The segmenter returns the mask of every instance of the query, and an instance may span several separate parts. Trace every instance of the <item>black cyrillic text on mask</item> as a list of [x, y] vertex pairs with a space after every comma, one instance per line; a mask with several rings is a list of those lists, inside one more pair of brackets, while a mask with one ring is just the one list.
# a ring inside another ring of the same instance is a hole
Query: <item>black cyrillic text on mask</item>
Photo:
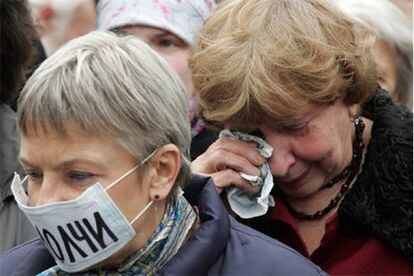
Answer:
[[66, 255], [71, 263], [77, 262], [72, 250], [75, 250], [81, 258], [87, 258], [88, 256], [86, 252], [81, 248], [84, 246], [79, 246], [79, 242], [86, 242], [92, 252], [97, 252], [98, 250], [106, 248], [108, 244], [105, 244], [104, 237], [105, 234], [111, 238], [113, 242], [117, 242], [118, 238], [111, 230], [102, 218], [103, 217], [97, 212], [93, 213], [95, 228], [86, 217], [80, 221], [76, 220], [72, 223], [66, 223], [66, 230], [62, 225], [57, 225], [56, 228], [59, 234], [59, 237], [55, 237], [51, 232], [46, 229], [40, 229], [36, 228], [41, 238], [46, 242], [48, 246], [54, 254], [56, 258], [65, 263], [65, 257]]

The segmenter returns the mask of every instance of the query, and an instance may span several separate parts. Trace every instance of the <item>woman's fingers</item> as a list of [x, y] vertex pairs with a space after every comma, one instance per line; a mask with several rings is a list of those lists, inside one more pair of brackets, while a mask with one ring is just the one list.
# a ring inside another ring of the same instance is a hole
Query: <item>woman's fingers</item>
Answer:
[[193, 172], [212, 177], [219, 193], [225, 187], [232, 185], [241, 187], [247, 191], [253, 193], [257, 193], [260, 189], [251, 185], [250, 182], [241, 177], [239, 173], [241, 172], [249, 175], [258, 176], [260, 175], [260, 171], [259, 167], [265, 162], [265, 158], [260, 153], [253, 142], [246, 142], [237, 140], [227, 137], [222, 137], [212, 144], [206, 152], [193, 161], [191, 167]]
[[263, 164], [266, 160], [260, 153], [256, 147], [256, 144], [253, 142], [248, 142], [242, 141], [229, 137], [221, 137], [214, 143], [208, 149], [205, 154], [208, 156], [213, 153], [217, 151], [231, 152], [242, 156], [254, 165], [259, 166]]
[[241, 177], [240, 174], [231, 169], [226, 169], [228, 170], [223, 170], [210, 175], [213, 179], [215, 183], [217, 189], [221, 191], [222, 189], [231, 185], [238, 186], [244, 189], [248, 192], [253, 193], [257, 193], [261, 190], [259, 188], [254, 186], [250, 184], [250, 182]]
[[192, 162], [192, 171], [198, 173], [210, 174], [224, 169], [231, 168], [237, 171], [252, 175], [259, 175], [260, 173], [258, 168], [265, 162], [265, 158], [261, 155], [259, 151], [249, 143], [229, 138], [230, 137], [224, 137], [219, 139], [209, 147], [207, 151]]
[[231, 169], [237, 172], [242, 172], [249, 175], [258, 176], [261, 174], [260, 169], [249, 161], [249, 160], [237, 154], [230, 152], [222, 150], [218, 150], [209, 156], [212, 160], [211, 164], [216, 171], [226, 170], [227, 169]]

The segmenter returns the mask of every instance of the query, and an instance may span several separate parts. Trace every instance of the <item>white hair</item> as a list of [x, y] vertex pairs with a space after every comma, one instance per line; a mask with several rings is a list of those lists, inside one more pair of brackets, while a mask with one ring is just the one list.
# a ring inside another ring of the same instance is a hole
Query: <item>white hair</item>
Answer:
[[379, 38], [384, 40], [396, 49], [398, 57], [398, 76], [396, 92], [400, 96], [401, 102], [412, 109], [412, 98], [413, 50], [413, 39], [412, 26], [401, 10], [394, 4], [387, 0], [336, 0], [337, 3], [343, 12], [344, 12], [351, 18], [375, 34]]
[[190, 174], [189, 163], [189, 152], [191, 139], [188, 110], [188, 95], [180, 79], [165, 61], [140, 39], [132, 36], [119, 37], [112, 33], [104, 31], [94, 31], [82, 37], [72, 40], [43, 62], [25, 84], [18, 102], [18, 127], [21, 135], [27, 135], [28, 129], [41, 127], [45, 130], [50, 127], [65, 135], [65, 124], [71, 120], [85, 132], [115, 140], [136, 158], [138, 163], [156, 149], [167, 144], [175, 144], [181, 150], [181, 169], [176, 183], [181, 186], [188, 182]]

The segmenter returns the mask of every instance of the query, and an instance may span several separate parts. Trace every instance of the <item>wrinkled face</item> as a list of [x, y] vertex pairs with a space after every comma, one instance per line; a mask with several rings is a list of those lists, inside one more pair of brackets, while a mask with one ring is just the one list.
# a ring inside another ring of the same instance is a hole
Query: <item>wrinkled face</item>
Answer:
[[123, 31], [128, 34], [137, 36], [151, 46], [158, 54], [164, 58], [166, 62], [170, 65], [181, 79], [189, 94], [192, 95], [193, 89], [190, 72], [188, 65], [189, 49], [188, 45], [178, 37], [167, 31], [156, 28], [143, 26], [134, 26], [132, 27], [124, 28]]
[[378, 83], [386, 90], [387, 90], [392, 98], [398, 101], [399, 99], [396, 91], [398, 75], [397, 58], [397, 54], [394, 48], [389, 44], [385, 41], [381, 39], [377, 39], [374, 46], [373, 51], [374, 59], [375, 59], [378, 76]]
[[[98, 182], [105, 187], [132, 168], [137, 164], [136, 159], [122, 147], [110, 140], [102, 138], [83, 132], [73, 124], [66, 124], [67, 136], [62, 136], [52, 129], [48, 128], [46, 132], [39, 127], [35, 131], [30, 128], [26, 136], [21, 136], [20, 160], [25, 172], [29, 175], [28, 194], [31, 206], [38, 206], [50, 203], [65, 201], [77, 198], [89, 187]], [[143, 209], [148, 202], [145, 186], [140, 179], [138, 169], [110, 189], [108, 193], [128, 220], [132, 220], [139, 211]]]
[[331, 105], [319, 106], [308, 104], [303, 107], [296, 116], [296, 119], [291, 126], [281, 129], [270, 122], [265, 123], [259, 126], [259, 129], [268, 143], [274, 147], [273, 155], [268, 160], [271, 171], [276, 179], [275, 183], [283, 190], [286, 195], [296, 198], [303, 198], [314, 194], [318, 189], [340, 173], [348, 164], [351, 160], [352, 156], [352, 142], [354, 135], [354, 125], [351, 121], [354, 108], [347, 106], [343, 103], [342, 99], [338, 99]]

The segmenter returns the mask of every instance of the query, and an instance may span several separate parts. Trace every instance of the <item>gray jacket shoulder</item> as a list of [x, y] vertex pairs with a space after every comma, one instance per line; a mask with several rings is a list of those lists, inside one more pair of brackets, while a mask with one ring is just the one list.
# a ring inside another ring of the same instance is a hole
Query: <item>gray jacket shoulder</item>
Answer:
[[2, 233], [2, 237], [0, 239], [0, 254], [22, 243], [35, 238], [37, 234], [34, 228], [27, 218], [20, 210], [14, 200], [10, 187], [11, 182], [15, 171], [19, 169], [18, 157], [19, 147], [19, 139], [16, 127], [16, 122], [15, 113], [10, 107], [5, 104], [0, 104], [0, 134], [1, 138], [0, 157], [0, 212], [0, 233]]

